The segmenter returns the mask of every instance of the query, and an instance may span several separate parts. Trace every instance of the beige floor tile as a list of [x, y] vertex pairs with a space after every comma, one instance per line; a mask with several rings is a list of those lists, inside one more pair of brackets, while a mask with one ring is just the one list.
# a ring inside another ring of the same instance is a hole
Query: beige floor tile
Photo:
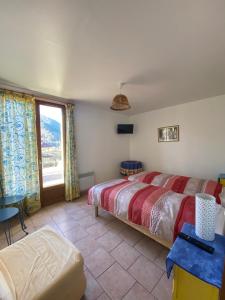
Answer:
[[90, 236], [87, 236], [87, 237], [75, 243], [75, 246], [80, 250], [82, 255], [85, 257], [89, 256], [90, 255], [95, 252], [95, 251], [101, 247], [101, 245], [94, 239]]
[[108, 294], [105, 293], [101, 294], [100, 298], [99, 296], [97, 300], [112, 300], [109, 298], [110, 297], [106, 295]]
[[38, 227], [43, 226], [53, 221], [51, 217], [50, 216], [42, 215], [36, 216], [38, 215], [35, 215], [31, 217], [31, 222], [32, 220], [33, 225]]
[[143, 234], [142, 234], [136, 230], [132, 228], [127, 226], [128, 227], [124, 229], [120, 234], [120, 235], [122, 238], [124, 240], [130, 245], [132, 246], [136, 244], [139, 240], [143, 239]]
[[99, 208], [99, 214], [100, 216], [104, 216], [106, 218], [111, 220], [115, 220], [115, 218], [110, 212], [103, 209]]
[[147, 237], [145, 237], [145, 238], [138, 242], [135, 246], [136, 249], [145, 256], [149, 259], [153, 261], [158, 257], [164, 248], [158, 243]]
[[62, 232], [59, 228], [55, 223], [55, 222], [52, 221], [47, 224], [43, 225], [35, 226], [36, 231], [37, 230], [43, 227], [44, 226], [49, 226], [59, 233], [62, 234]]
[[93, 225], [87, 229], [87, 231], [92, 237], [96, 239], [106, 233], [108, 229], [107, 228], [105, 225], [98, 223], [94, 225]]
[[3, 249], [8, 246], [6, 238], [1, 238], [0, 243], [0, 250]]
[[97, 300], [112, 300], [106, 295], [108, 294], [104, 293], [99, 297], [98, 296]]
[[63, 235], [63, 233], [59, 227], [58, 226], [58, 225], [53, 222], [50, 224], [48, 224], [48, 225], [61, 235]]
[[95, 216], [95, 210], [93, 206], [92, 205], [88, 205], [86, 204], [84, 208], [86, 212], [88, 212], [89, 215]]
[[68, 219], [61, 222], [56, 223], [59, 228], [63, 233], [70, 230], [74, 229], [75, 230], [78, 225], [79, 227], [79, 223], [72, 218], [68, 218]]
[[65, 203], [64, 209], [67, 210], [67, 209], [70, 210], [75, 207], [75, 208], [79, 206], [77, 205], [76, 201], [68, 201], [66, 202]]
[[17, 234], [12, 234], [11, 237], [12, 243], [16, 243], [15, 242], [20, 240], [24, 238], [25, 236], [26, 238], [26, 235], [22, 230], [16, 233]]
[[116, 263], [112, 266], [106, 271], [98, 278], [98, 281], [105, 291], [110, 297], [111, 299], [116, 300], [122, 299], [122, 298], [129, 290], [133, 285], [135, 281], [130, 274], [123, 269], [118, 263]]
[[134, 247], [132, 247], [125, 242], [123, 242], [114, 249], [111, 253], [111, 254], [123, 268], [127, 269], [128, 268], [134, 263], [140, 254]]
[[107, 252], [103, 249], [102, 248], [98, 249], [93, 253], [87, 257], [85, 263], [88, 268], [94, 276], [96, 278], [111, 266], [114, 262], [115, 261], [113, 257]]
[[82, 227], [78, 226], [75, 228], [74, 228], [71, 230], [64, 232], [64, 236], [70, 240], [70, 241], [75, 242], [76, 242], [87, 236], [88, 236], [88, 234]]
[[42, 218], [47, 217], [51, 217], [51, 215], [50, 215], [48, 210], [45, 208], [43, 208], [39, 210], [38, 211], [31, 215], [29, 219], [41, 218], [44, 217]]
[[110, 232], [106, 232], [104, 235], [97, 239], [97, 240], [102, 246], [102, 247], [108, 251], [110, 251], [120, 244], [122, 241], [122, 239], [117, 235]]
[[84, 209], [87, 211], [92, 212], [92, 215], [95, 216], [95, 211], [94, 206], [87, 204], [86, 203]]
[[131, 275], [142, 285], [150, 292], [154, 287], [161, 277], [163, 273], [163, 271], [153, 263], [143, 256], [140, 256], [137, 260], [128, 270]]
[[103, 290], [99, 284], [90, 273], [87, 269], [85, 272], [85, 274], [87, 282], [87, 284], [84, 297], [81, 299], [90, 300], [96, 300], [103, 292]]
[[3, 229], [1, 227], [0, 225], [0, 244], [2, 240], [5, 240], [5, 235]]
[[52, 218], [55, 223], [59, 223], [65, 221], [67, 221], [69, 218], [68, 214], [62, 209], [62, 211], [58, 212], [56, 212], [53, 216], [52, 214]]
[[24, 221], [26, 226], [28, 227], [26, 228], [33, 227], [34, 227], [34, 225], [31, 219], [32, 218], [26, 217]]
[[[18, 224], [14, 224], [13, 227], [11, 224], [11, 232], [13, 235], [21, 232], [22, 231], [21, 224], [17, 223]], [[29, 234], [30, 233], [36, 230], [36, 229], [32, 222], [27, 220], [26, 221], [25, 223], [27, 227], [26, 230]]]
[[26, 231], [30, 234], [37, 230], [34, 226], [28, 226], [26, 229]]
[[154, 289], [153, 288], [152, 295], [155, 296], [157, 299], [162, 300], [170, 300], [172, 297], [172, 278], [168, 279], [165, 272], [164, 274]]
[[82, 196], [78, 199], [73, 202], [75, 205], [76, 203], [76, 206], [80, 207], [84, 207], [88, 206], [87, 201], [87, 194], [83, 196]]
[[106, 225], [107, 229], [112, 232], [119, 235], [119, 233], [123, 231], [123, 230], [127, 228], [127, 225], [122, 222], [118, 220], [116, 220]]
[[56, 220], [58, 216], [59, 218], [59, 219], [63, 221], [63, 220], [67, 218], [67, 215], [64, 209], [62, 208], [49, 208], [52, 206], [48, 206], [46, 211], [50, 218], [51, 217], [53, 220], [53, 216]]
[[66, 206], [64, 209], [64, 212], [69, 215], [72, 216], [73, 216], [82, 211], [82, 210], [81, 208], [77, 206], [73, 206], [69, 205], [70, 206]]
[[97, 219], [93, 216], [87, 215], [89, 216], [87, 216], [83, 218], [78, 221], [80, 225], [81, 226], [85, 228], [86, 228], [90, 227], [98, 222], [98, 220], [95, 220]]
[[169, 249], [166, 249], [166, 248], [162, 250], [160, 254], [156, 259], [154, 262], [157, 266], [159, 266], [162, 270], [166, 271], [166, 258], [169, 252]]
[[100, 223], [107, 224], [112, 222], [116, 220], [116, 219], [113, 215], [106, 211], [102, 210], [101, 211], [100, 209], [99, 214], [97, 218]]
[[83, 219], [84, 218], [88, 216], [88, 214], [84, 209], [80, 209], [80, 210], [75, 212], [75, 213], [72, 214], [72, 212], [70, 215], [73, 219], [77, 221], [78, 219], [78, 221]]
[[123, 299], [124, 300], [155, 300], [155, 298], [145, 289], [138, 283], [135, 283], [133, 287], [131, 289], [126, 295]]

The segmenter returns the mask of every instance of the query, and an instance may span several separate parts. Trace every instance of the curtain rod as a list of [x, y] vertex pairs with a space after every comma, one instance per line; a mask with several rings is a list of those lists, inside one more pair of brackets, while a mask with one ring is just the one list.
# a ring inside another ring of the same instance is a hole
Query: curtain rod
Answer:
[[66, 103], [62, 101], [55, 100], [50, 97], [49, 99], [48, 96], [42, 97], [44, 96], [39, 96], [38, 93], [35, 93], [31, 91], [27, 91], [21, 88], [13, 87], [5, 87], [0, 84], [0, 89], [3, 90], [10, 92], [11, 92], [24, 95], [32, 96], [36, 99], [34, 100], [39, 100], [45, 102], [56, 104], [67, 106], [65, 105], [70, 102], [66, 102]]

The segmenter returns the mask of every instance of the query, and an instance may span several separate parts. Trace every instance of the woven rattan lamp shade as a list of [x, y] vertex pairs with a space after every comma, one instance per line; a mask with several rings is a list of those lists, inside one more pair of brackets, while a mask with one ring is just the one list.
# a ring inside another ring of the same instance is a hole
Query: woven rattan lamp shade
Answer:
[[130, 109], [132, 107], [129, 104], [128, 99], [125, 95], [121, 94], [119, 94], [115, 96], [112, 103], [111, 109], [114, 110], [118, 111]]

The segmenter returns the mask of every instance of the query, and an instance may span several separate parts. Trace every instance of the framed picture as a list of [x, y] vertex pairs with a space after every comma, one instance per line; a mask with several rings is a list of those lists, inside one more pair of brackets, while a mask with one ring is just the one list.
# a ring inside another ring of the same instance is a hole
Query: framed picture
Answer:
[[158, 128], [158, 142], [175, 142], [179, 141], [179, 125], [173, 125], [175, 126], [170, 126]]

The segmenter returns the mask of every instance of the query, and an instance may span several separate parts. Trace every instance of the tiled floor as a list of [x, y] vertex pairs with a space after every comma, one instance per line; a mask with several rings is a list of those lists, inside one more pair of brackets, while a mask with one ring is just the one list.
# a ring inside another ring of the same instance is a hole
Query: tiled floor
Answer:
[[[51, 226], [61, 234], [72, 241], [75, 246], [80, 250], [84, 258], [85, 266], [85, 272], [87, 280], [87, 286], [83, 300], [115, 300], [119, 299], [132, 300], [151, 300], [155, 299], [162, 300], [167, 300], [171, 299], [171, 280], [167, 279], [165, 271], [165, 260], [168, 250], [118, 220], [103, 210], [100, 210], [98, 219], [94, 217], [94, 209], [86, 204], [86, 197], [83, 197], [76, 202], [68, 203], [59, 203], [45, 208], [26, 220], [26, 224], [30, 233], [47, 224]], [[14, 242], [24, 236], [20, 229], [19, 225], [15, 223], [12, 229]], [[6, 243], [3, 233], [0, 236], [0, 248], [6, 247]]]

